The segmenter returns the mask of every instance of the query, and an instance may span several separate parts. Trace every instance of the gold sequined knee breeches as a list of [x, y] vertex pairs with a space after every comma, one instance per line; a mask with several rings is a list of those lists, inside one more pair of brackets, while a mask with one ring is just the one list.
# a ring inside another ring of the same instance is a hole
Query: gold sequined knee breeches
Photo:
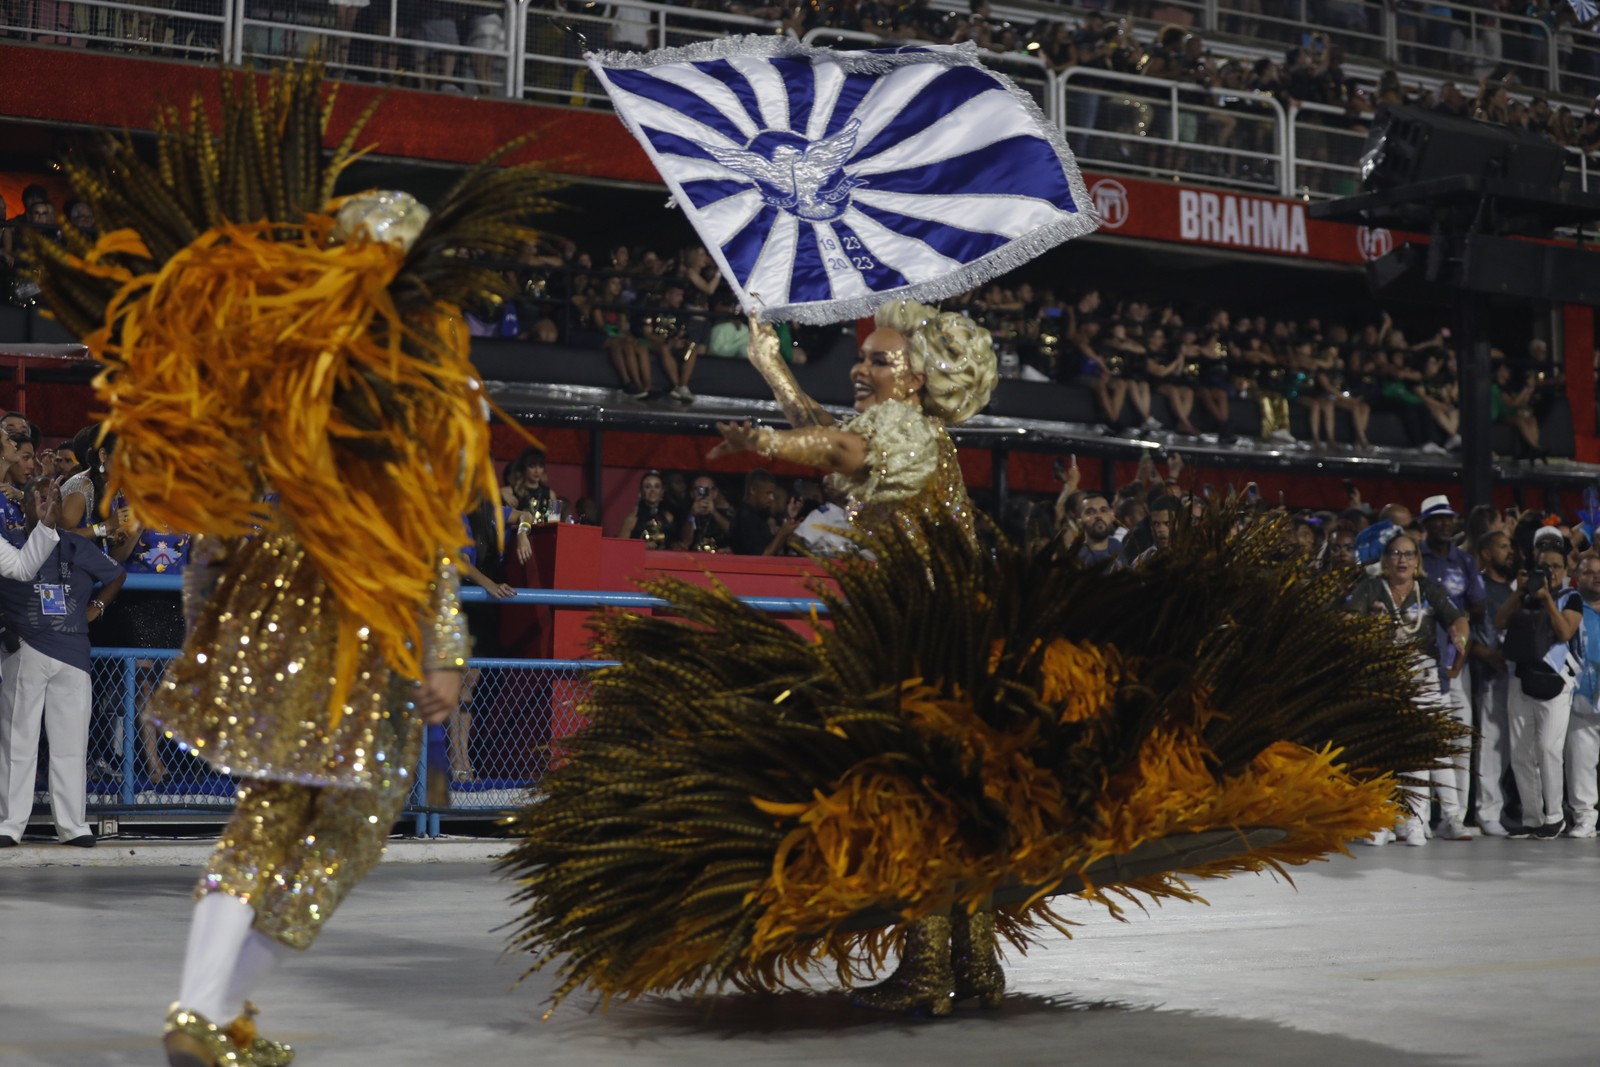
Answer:
[[402, 788], [379, 789], [311, 786], [252, 778], [240, 787], [235, 810], [196, 890], [196, 899], [208, 892], [226, 892], [249, 902], [256, 911], [255, 929], [293, 948], [307, 949], [346, 895], [380, 860], [386, 839], [404, 802], [410, 780], [402, 780]]

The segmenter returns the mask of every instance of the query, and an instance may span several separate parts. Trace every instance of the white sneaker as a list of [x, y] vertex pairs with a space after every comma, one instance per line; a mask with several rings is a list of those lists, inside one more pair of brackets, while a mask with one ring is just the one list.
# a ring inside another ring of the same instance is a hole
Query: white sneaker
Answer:
[[1377, 847], [1383, 846], [1395, 840], [1395, 834], [1390, 830], [1385, 829], [1376, 831], [1369, 836], [1357, 839], [1354, 843]]
[[1433, 455], [1447, 455], [1446, 449], [1438, 444], [1430, 441], [1422, 446], [1420, 450], [1425, 453]]
[[1145, 419], [1143, 425], [1143, 429], [1152, 432], [1159, 431], [1163, 428], [1161, 423], [1153, 417]]
[[1565, 832], [1565, 836], [1572, 838], [1587, 839], [1595, 838], [1597, 834], [1596, 822], [1592, 817], [1588, 818], [1580, 817], [1575, 819], [1573, 823]]
[[1425, 822], [1419, 818], [1414, 816], [1407, 820], [1399, 838], [1402, 844], [1413, 847], [1421, 847], [1427, 845], [1427, 830]]
[[1499, 820], [1486, 820], [1480, 819], [1478, 823], [1478, 829], [1483, 836], [1502, 837], [1507, 836], [1507, 830]]
[[1439, 839], [1454, 841], [1471, 841], [1474, 836], [1471, 830], [1462, 823], [1451, 819], [1443, 819], [1440, 824], [1438, 832]]
[[1454, 434], [1443, 444], [1444, 450], [1451, 451], [1459, 450], [1462, 445], [1462, 440], [1460, 434]]
[[672, 391], [672, 396], [681, 402], [686, 403], [692, 403], [695, 398], [694, 394], [684, 385]]
[[1285, 429], [1274, 430], [1268, 437], [1268, 440], [1281, 443], [1292, 444], [1296, 441], [1291, 432]]

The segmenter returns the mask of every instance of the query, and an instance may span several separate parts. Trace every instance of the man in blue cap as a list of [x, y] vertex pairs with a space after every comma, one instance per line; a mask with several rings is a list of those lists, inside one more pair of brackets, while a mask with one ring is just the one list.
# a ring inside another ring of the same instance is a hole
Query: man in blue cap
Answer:
[[[1426, 536], [1419, 548], [1424, 574], [1446, 590], [1453, 605], [1474, 620], [1482, 616], [1487, 596], [1481, 572], [1469, 554], [1454, 542], [1459, 526], [1458, 517], [1445, 494], [1424, 499], [1419, 518]], [[1466, 825], [1466, 810], [1470, 781], [1470, 742], [1466, 742], [1454, 761], [1453, 776], [1457, 786], [1453, 793], [1446, 787], [1438, 787], [1442, 819], [1437, 834], [1445, 840], [1470, 840], [1473, 835]], [[1470, 727], [1473, 721], [1469, 679], [1464, 675], [1451, 679], [1447, 671], [1457, 658], [1465, 656], [1465, 648], [1453, 646], [1443, 630], [1438, 631], [1440, 690], [1460, 721]]]

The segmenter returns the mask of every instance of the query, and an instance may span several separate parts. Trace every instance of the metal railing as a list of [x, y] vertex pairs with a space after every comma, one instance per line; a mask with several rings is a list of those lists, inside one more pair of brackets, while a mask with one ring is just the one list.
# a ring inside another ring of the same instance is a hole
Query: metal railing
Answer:
[[9, 30], [9, 36], [29, 42], [80, 49], [95, 46], [130, 54], [159, 55], [200, 60], [213, 60], [231, 55], [236, 31], [235, 0], [193, 0], [180, 11], [170, 6], [113, 0], [29, 0], [0, 6], [0, 29]]
[[1198, 24], [1203, 28], [1232, 36], [1273, 42], [1288, 46], [1314, 43], [1308, 39], [1316, 33], [1334, 34], [1351, 56], [1383, 63], [1393, 53], [1389, 45], [1393, 14], [1388, 6], [1376, 0], [1301, 0], [1289, 3], [1264, 4], [1256, 0], [1246, 4], [1236, 0], [1214, 0], [1210, 17]]
[[380, 81], [400, 78], [418, 88], [502, 96], [514, 95], [516, 64], [512, 28], [517, 25], [522, 5], [518, 0], [389, 0], [365, 7], [310, 3], [305, 0], [231, 0], [238, 15], [233, 62], [258, 64], [288, 56], [302, 57], [315, 48], [344, 76]]
[[[1516, 71], [1523, 85], [1578, 97], [1594, 94], [1589, 87], [1600, 80], [1600, 62], [1568, 63], [1569, 57], [1585, 54], [1600, 58], [1600, 35], [1563, 26], [1558, 32], [1541, 19], [1474, 6], [1459, 0], [1287, 0], [1164, 0], [1161, 4], [1135, 8], [1131, 21], [1143, 32], [1186, 18], [1195, 30], [1280, 46], [1259, 52], [1281, 61], [1285, 47], [1318, 47], [1318, 34], [1342, 47], [1363, 75], [1378, 73], [1371, 67], [1406, 67], [1456, 77], [1501, 66]], [[992, 17], [1028, 27], [1043, 17], [1053, 21], [1086, 13], [1065, 7], [1059, 15], [1007, 4], [991, 4]], [[967, 10], [963, 0], [930, 0], [933, 8], [951, 12]], [[1124, 16], [1126, 9], [1101, 10], [1109, 19]]]
[[591, 5], [577, 13], [558, 13], [522, 0], [516, 37], [520, 53], [513, 62], [517, 78], [510, 95], [543, 103], [581, 107], [611, 107], [582, 58], [584, 50], [597, 49], [644, 51], [660, 47], [676, 47], [737, 34], [772, 34], [782, 32], [780, 23], [751, 17], [639, 0], [609, 5]]
[[1057, 100], [1055, 112], [1066, 117], [1064, 131], [1076, 157], [1086, 165], [1153, 175], [1195, 175], [1205, 182], [1285, 194], [1292, 191], [1287, 117], [1281, 104], [1273, 97], [1089, 68], [1071, 68], [1051, 77]]
[[1291, 189], [1295, 194], [1317, 199], [1353, 195], [1360, 192], [1360, 170], [1356, 162], [1360, 157], [1366, 134], [1364, 130], [1353, 127], [1348, 113], [1339, 107], [1305, 102], [1290, 111], [1287, 157], [1292, 162]]
[[[745, 33], [787, 33], [779, 22], [643, 0], [557, 8], [527, 0], [383, 0], [364, 8], [305, 0], [190, 0], [185, 9], [109, 0], [29, 0], [0, 6], [0, 32], [24, 41], [259, 66], [318, 47], [336, 74], [429, 89], [472, 92], [566, 106], [610, 108], [580, 56], [586, 48], [644, 49]], [[1268, 95], [1079, 67], [1056, 72], [1036, 54], [982, 52], [983, 61], [1005, 72], [1031, 93], [1088, 167], [1317, 199], [1352, 191], [1360, 145], [1359, 120], [1322, 104], [1285, 105]], [[1503, 60], [1535, 84], [1589, 90], [1600, 84], [1600, 34], [1564, 29], [1551, 46], [1544, 22], [1518, 15], [1495, 15], [1444, 0], [1401, 8], [1368, 0], [1299, 0], [1285, 8], [1248, 0], [1195, 0], [1173, 6], [1201, 27], [1297, 42], [1324, 31], [1355, 53], [1383, 63], [1411, 57], [1449, 74], [1471, 63], [1474, 52], [1451, 34], [1476, 43], [1498, 33]], [[806, 32], [809, 43], [883, 46], [893, 41], [858, 31], [821, 27]], [[1031, 25], [1043, 12], [1000, 5], [993, 15]], [[1588, 188], [1588, 160], [1575, 151], [1571, 179]], [[933, 0], [935, 10], [966, 12], [965, 0]], [[1214, 41], [1219, 55], [1250, 51]], [[1376, 77], [1352, 62], [1349, 74]], [[1064, 9], [1045, 17], [1056, 21], [1073, 13]]]
[[[468, 661], [459, 711], [444, 726], [426, 728], [413, 791], [404, 812], [417, 819], [417, 832], [437, 836], [442, 817], [496, 815], [514, 810], [529, 800], [559, 750], [560, 740], [581, 723], [576, 709], [586, 693], [585, 675], [606, 664], [600, 661], [475, 658]], [[88, 756], [87, 790], [90, 809], [97, 816], [149, 814], [226, 818], [239, 783], [161, 732], [144, 711], [176, 650], [94, 649], [91, 662], [92, 712]]]
[[[1056, 76], [1042, 58], [1030, 54], [985, 51], [980, 54], [985, 63], [996, 66], [1021, 88], [1030, 94], [1050, 121], [1060, 126], [1059, 95], [1055, 90]], [[848, 44], [869, 47], [882, 47], [891, 42], [882, 37], [862, 32], [825, 27], [818, 27], [807, 32], [801, 39], [806, 45], [825, 46]]]
[[1548, 26], [1534, 18], [1430, 0], [1425, 4], [1410, 5], [1394, 14], [1395, 36], [1390, 58], [1403, 65], [1474, 78], [1491, 75], [1496, 69], [1515, 71], [1519, 82], [1530, 87], [1548, 89], [1558, 86], [1559, 74]]

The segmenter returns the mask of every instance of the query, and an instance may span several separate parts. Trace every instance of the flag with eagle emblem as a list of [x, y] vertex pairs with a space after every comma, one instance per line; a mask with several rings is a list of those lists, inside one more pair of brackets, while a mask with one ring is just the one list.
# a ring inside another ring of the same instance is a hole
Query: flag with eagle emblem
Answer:
[[931, 302], [965, 291], [1099, 225], [1088, 193], [1065, 140], [1029, 96], [1005, 77], [981, 66], [974, 46], [925, 46], [858, 52], [812, 48], [786, 37], [740, 37], [647, 53], [591, 53], [587, 58], [626, 126], [638, 138], [745, 309], [767, 320], [826, 323], [859, 317], [892, 300], [908, 298]]

